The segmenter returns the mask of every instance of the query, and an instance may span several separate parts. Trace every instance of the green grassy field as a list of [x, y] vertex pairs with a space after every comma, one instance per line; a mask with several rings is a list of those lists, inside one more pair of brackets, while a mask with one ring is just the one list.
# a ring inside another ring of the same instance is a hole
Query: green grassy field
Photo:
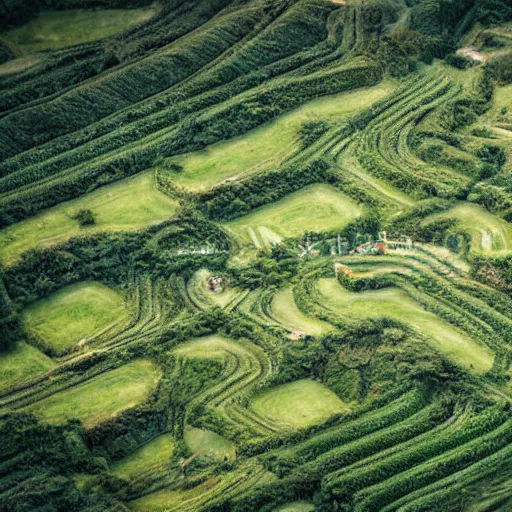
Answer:
[[169, 463], [171, 457], [174, 449], [174, 438], [169, 434], [164, 434], [159, 436], [143, 446], [131, 455], [114, 464], [112, 468], [113, 472], [117, 477], [130, 480], [138, 478], [143, 473], [162, 467]]
[[105, 38], [124, 31], [131, 26], [144, 22], [153, 16], [155, 11], [151, 9], [108, 9], [104, 10], [75, 10], [44, 12], [37, 17], [22, 26], [0, 34], [0, 38], [4, 39], [10, 44], [20, 48], [22, 52], [33, 52], [58, 49], [74, 45], [81, 44]]
[[493, 364], [494, 356], [490, 349], [465, 335], [450, 324], [424, 309], [407, 295], [404, 291], [396, 289], [388, 289], [358, 293], [349, 292], [340, 285], [336, 279], [332, 278], [319, 279], [317, 287], [322, 296], [322, 303], [327, 307], [340, 316], [352, 320], [368, 318], [389, 317], [409, 325], [425, 336], [431, 344], [456, 362], [472, 369], [478, 373], [484, 373], [490, 370]]
[[209, 454], [220, 460], [224, 460], [225, 457], [229, 460], [234, 460], [236, 457], [236, 449], [233, 443], [212, 431], [194, 428], [187, 426], [185, 429], [184, 440], [188, 447], [193, 453], [202, 452]]
[[142, 497], [130, 503], [130, 509], [139, 512], [166, 512], [172, 510], [179, 510], [180, 505], [189, 500], [199, 497], [217, 485], [220, 481], [219, 477], [212, 477], [205, 482], [189, 490], [175, 491], [165, 489], [160, 491], [155, 492]]
[[59, 354], [74, 346], [79, 342], [92, 336], [99, 331], [118, 321], [128, 317], [122, 296], [114, 290], [95, 282], [84, 282], [66, 287], [46, 298], [27, 306], [22, 313], [22, 318], [26, 328], [47, 346]]
[[459, 221], [462, 228], [470, 234], [472, 240], [471, 245], [472, 252], [488, 256], [497, 256], [509, 253], [512, 248], [512, 227], [504, 220], [490, 213], [482, 207], [478, 205], [469, 203], [463, 203], [446, 212], [432, 216], [425, 219], [424, 225], [434, 220], [449, 219], [455, 219]]
[[21, 57], [14, 59], [8, 61], [0, 65], [0, 76], [14, 73], [22, 71], [29, 68], [34, 65], [40, 62], [40, 57], [36, 55], [26, 55], [28, 56]]
[[149, 395], [155, 388], [161, 376], [161, 372], [149, 360], [138, 360], [103, 374], [85, 383], [53, 395], [30, 406], [26, 410], [34, 413], [45, 422], [57, 424], [73, 418], [79, 418], [84, 424], [86, 428], [90, 428], [114, 416], [127, 409], [135, 406], [147, 399]]
[[173, 351], [180, 356], [195, 358], [205, 358], [209, 359], [215, 357], [224, 357], [226, 350], [230, 350], [245, 351], [232, 341], [217, 335], [213, 335], [194, 339], [180, 345]]
[[302, 380], [278, 386], [259, 394], [252, 399], [251, 406], [260, 415], [278, 423], [294, 428], [301, 428], [320, 423], [335, 414], [347, 412], [348, 408], [333, 392], [320, 383], [307, 379]]
[[213, 273], [206, 269], [199, 269], [192, 277], [187, 284], [187, 289], [193, 300], [205, 308], [215, 306], [224, 308], [228, 305], [241, 293], [240, 289], [230, 287], [230, 286], [225, 287], [222, 291], [211, 291], [208, 286], [208, 279]]
[[238, 257], [243, 258], [249, 252], [254, 250], [269, 249], [273, 243], [277, 243], [286, 238], [299, 236], [307, 231], [325, 231], [342, 228], [362, 214], [363, 209], [348, 197], [331, 186], [323, 184], [316, 184], [307, 187], [286, 197], [281, 200], [257, 209], [251, 213], [223, 225], [231, 231], [244, 249]]
[[[155, 188], [154, 179], [152, 172], [145, 172], [133, 177], [101, 188], [76, 200], [67, 202], [8, 228], [0, 231], [0, 258], [5, 262], [12, 262], [25, 251], [35, 247], [52, 245], [63, 241], [70, 237], [102, 231], [126, 231], [142, 228], [152, 223], [160, 222], [173, 216], [177, 212], [178, 203]], [[96, 215], [96, 224], [89, 227], [81, 228], [78, 222], [71, 217], [80, 209], [89, 209]]]
[[508, 115], [511, 115], [510, 109], [512, 109], [512, 84], [510, 84], [505, 86], [499, 87], [496, 90], [494, 100], [494, 105], [490, 115], [494, 114], [496, 115], [501, 109], [505, 108], [509, 109]]
[[35, 348], [23, 342], [18, 342], [13, 349], [8, 352], [0, 354], [0, 393], [15, 385], [20, 383], [27, 379], [42, 374], [57, 365], [47, 356]]
[[328, 324], [307, 316], [300, 311], [296, 304], [293, 296], [293, 292], [291, 288], [287, 288], [278, 292], [274, 297], [271, 306], [272, 317], [288, 329], [302, 332], [309, 335], [321, 335], [333, 328]]
[[305, 502], [294, 502], [285, 505], [282, 507], [275, 510], [274, 512], [313, 512], [315, 508], [313, 504]]
[[183, 166], [183, 172], [173, 174], [173, 181], [191, 191], [207, 190], [225, 180], [236, 178], [276, 167], [300, 147], [299, 132], [303, 122], [321, 120], [330, 122], [339, 120], [370, 105], [392, 92], [396, 85], [390, 81], [385, 81], [376, 86], [317, 99], [273, 122], [235, 139], [213, 145], [204, 150], [168, 159], [168, 163], [175, 163]]

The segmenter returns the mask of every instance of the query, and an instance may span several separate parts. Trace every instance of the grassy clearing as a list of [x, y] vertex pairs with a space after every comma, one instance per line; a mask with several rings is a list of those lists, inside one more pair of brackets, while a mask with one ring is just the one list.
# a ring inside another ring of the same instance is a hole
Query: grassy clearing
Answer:
[[[286, 238], [299, 236], [308, 231], [325, 231], [337, 229], [341, 229], [362, 214], [363, 210], [359, 205], [330, 185], [316, 184], [307, 187], [286, 197], [281, 200], [257, 209], [252, 213], [225, 224], [246, 251], [269, 249], [273, 243], [277, 243]], [[243, 249], [239, 258], [245, 257]]]
[[322, 303], [338, 315], [352, 320], [369, 318], [388, 317], [407, 324], [414, 328], [425, 337], [435, 347], [458, 363], [466, 366], [478, 373], [484, 373], [490, 370], [493, 364], [494, 356], [491, 350], [465, 335], [450, 324], [424, 309], [403, 291], [398, 289], [388, 289], [358, 293], [349, 292], [340, 285], [335, 278], [325, 278], [318, 281], [318, 288], [323, 298]]
[[142, 497], [130, 503], [130, 509], [139, 512], [166, 512], [170, 510], [179, 510], [185, 501], [197, 498], [213, 489], [220, 481], [219, 477], [208, 478], [207, 481], [189, 490], [177, 491], [164, 490], [155, 492]]
[[505, 165], [504, 170], [510, 172], [512, 169], [512, 84], [496, 88], [492, 108], [482, 119], [488, 129], [489, 128], [497, 138], [496, 142], [498, 142], [508, 154], [508, 161]]
[[466, 91], [471, 91], [474, 85], [475, 80], [480, 72], [481, 72], [481, 68], [477, 66], [469, 68], [465, 70], [460, 70], [447, 64], [443, 61], [435, 61], [433, 68], [439, 72], [447, 76], [452, 80], [458, 83], [463, 86]]
[[131, 26], [144, 22], [153, 16], [155, 12], [153, 9], [109, 9], [105, 10], [72, 10], [45, 12], [22, 26], [6, 32], [0, 37], [24, 52], [53, 50], [102, 39], [124, 31]]
[[[177, 211], [178, 203], [155, 188], [153, 173], [145, 172], [133, 177], [101, 188], [78, 199], [64, 203], [38, 215], [3, 230], [0, 234], [0, 257], [6, 262], [11, 262], [27, 250], [35, 247], [53, 245], [72, 237], [102, 231], [126, 231], [142, 228], [152, 223], [163, 221], [173, 216]], [[96, 224], [82, 229], [72, 216], [80, 209], [90, 209], [96, 215]]]
[[294, 502], [287, 504], [280, 508], [275, 510], [275, 512], [313, 512], [315, 508], [313, 504], [306, 502]]
[[128, 317], [122, 296], [110, 288], [94, 282], [85, 282], [66, 287], [46, 298], [38, 301], [26, 307], [21, 314], [25, 327], [46, 345], [57, 353], [61, 353], [72, 347], [81, 340], [89, 338], [99, 331], [118, 321]]
[[42, 374], [57, 365], [51, 359], [35, 348], [23, 342], [18, 342], [10, 352], [0, 354], [0, 393], [29, 378]]
[[234, 342], [220, 336], [214, 335], [194, 339], [180, 345], [173, 352], [181, 356], [193, 358], [204, 358], [208, 359], [215, 358], [224, 358], [227, 351], [245, 352], [244, 349]]
[[294, 428], [301, 428], [320, 423], [335, 414], [346, 412], [348, 408], [335, 394], [319, 382], [306, 379], [282, 385], [261, 393], [252, 400], [252, 408], [260, 415], [278, 423]]
[[44, 421], [51, 423], [61, 423], [69, 419], [78, 418], [83, 421], [85, 428], [90, 428], [102, 422], [115, 416], [124, 410], [133, 407], [147, 399], [149, 395], [155, 388], [161, 376], [161, 372], [149, 360], [138, 360], [131, 363], [101, 375], [83, 384], [55, 394], [28, 407], [27, 410], [34, 413]]
[[424, 225], [434, 220], [448, 219], [457, 219], [463, 228], [470, 234], [472, 239], [471, 249], [474, 253], [481, 254], [488, 256], [497, 256], [505, 254], [512, 250], [512, 230], [509, 224], [505, 221], [493, 215], [483, 208], [475, 204], [465, 203], [457, 206], [447, 212], [431, 216], [425, 219]]
[[175, 163], [184, 167], [181, 173], [173, 173], [174, 181], [179, 185], [193, 191], [206, 190], [228, 179], [232, 180], [260, 171], [276, 167], [300, 148], [299, 132], [303, 122], [321, 120], [329, 122], [336, 121], [372, 104], [392, 92], [395, 86], [392, 81], [385, 81], [374, 87], [317, 99], [267, 125], [252, 131], [244, 136], [213, 145], [204, 150], [169, 159], [168, 163]]
[[287, 288], [277, 293], [272, 302], [271, 307], [272, 317], [289, 330], [293, 330], [300, 331], [306, 334], [315, 336], [320, 335], [332, 329], [329, 324], [307, 316], [302, 313], [297, 306], [294, 299], [292, 288]]
[[185, 429], [184, 440], [188, 447], [193, 453], [204, 452], [209, 454], [220, 460], [224, 460], [226, 458], [233, 461], [236, 457], [236, 449], [235, 444], [212, 431], [194, 428], [187, 426]]
[[0, 65], [0, 76], [6, 75], [23, 71], [36, 64], [40, 61], [40, 57], [33, 55], [22, 57], [10, 60]]
[[154, 439], [129, 456], [116, 463], [113, 467], [113, 472], [117, 477], [129, 480], [140, 477], [140, 474], [152, 469], [163, 467], [168, 464], [172, 455], [174, 447], [174, 438], [169, 434], [164, 434]]
[[213, 273], [206, 269], [199, 269], [192, 277], [187, 284], [187, 289], [192, 299], [203, 307], [208, 307], [217, 306], [223, 308], [227, 306], [241, 293], [240, 289], [234, 288], [227, 286], [221, 290], [213, 291], [210, 290], [208, 284], [208, 279]]
[[495, 92], [493, 109], [491, 110], [490, 114], [497, 114], [501, 109], [505, 108], [509, 109], [508, 115], [512, 109], [512, 84], [500, 87], [497, 87]]

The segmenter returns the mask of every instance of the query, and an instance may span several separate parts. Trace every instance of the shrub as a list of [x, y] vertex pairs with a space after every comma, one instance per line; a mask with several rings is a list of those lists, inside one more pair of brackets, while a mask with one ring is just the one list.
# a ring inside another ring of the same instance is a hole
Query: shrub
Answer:
[[85, 227], [93, 225], [97, 222], [94, 214], [91, 210], [87, 209], [81, 209], [74, 214], [72, 218], [78, 221], [81, 227]]

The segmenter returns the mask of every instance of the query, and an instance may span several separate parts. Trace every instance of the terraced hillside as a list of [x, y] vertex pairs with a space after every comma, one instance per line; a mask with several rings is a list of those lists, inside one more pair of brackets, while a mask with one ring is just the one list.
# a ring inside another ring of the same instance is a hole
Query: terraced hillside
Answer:
[[506, 0], [367, 0], [129, 0], [53, 0], [0, 2], [0, 164], [0, 512], [120, 512], [334, 512], [506, 512], [512, 508], [512, 52], [509, 40], [512, 8]]

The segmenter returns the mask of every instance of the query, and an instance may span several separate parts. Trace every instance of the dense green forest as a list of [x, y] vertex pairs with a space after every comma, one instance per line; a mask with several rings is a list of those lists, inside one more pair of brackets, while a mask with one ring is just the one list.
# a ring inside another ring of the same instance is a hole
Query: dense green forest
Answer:
[[0, 512], [314, 512], [507, 512], [512, 506], [512, 0], [0, 0]]

